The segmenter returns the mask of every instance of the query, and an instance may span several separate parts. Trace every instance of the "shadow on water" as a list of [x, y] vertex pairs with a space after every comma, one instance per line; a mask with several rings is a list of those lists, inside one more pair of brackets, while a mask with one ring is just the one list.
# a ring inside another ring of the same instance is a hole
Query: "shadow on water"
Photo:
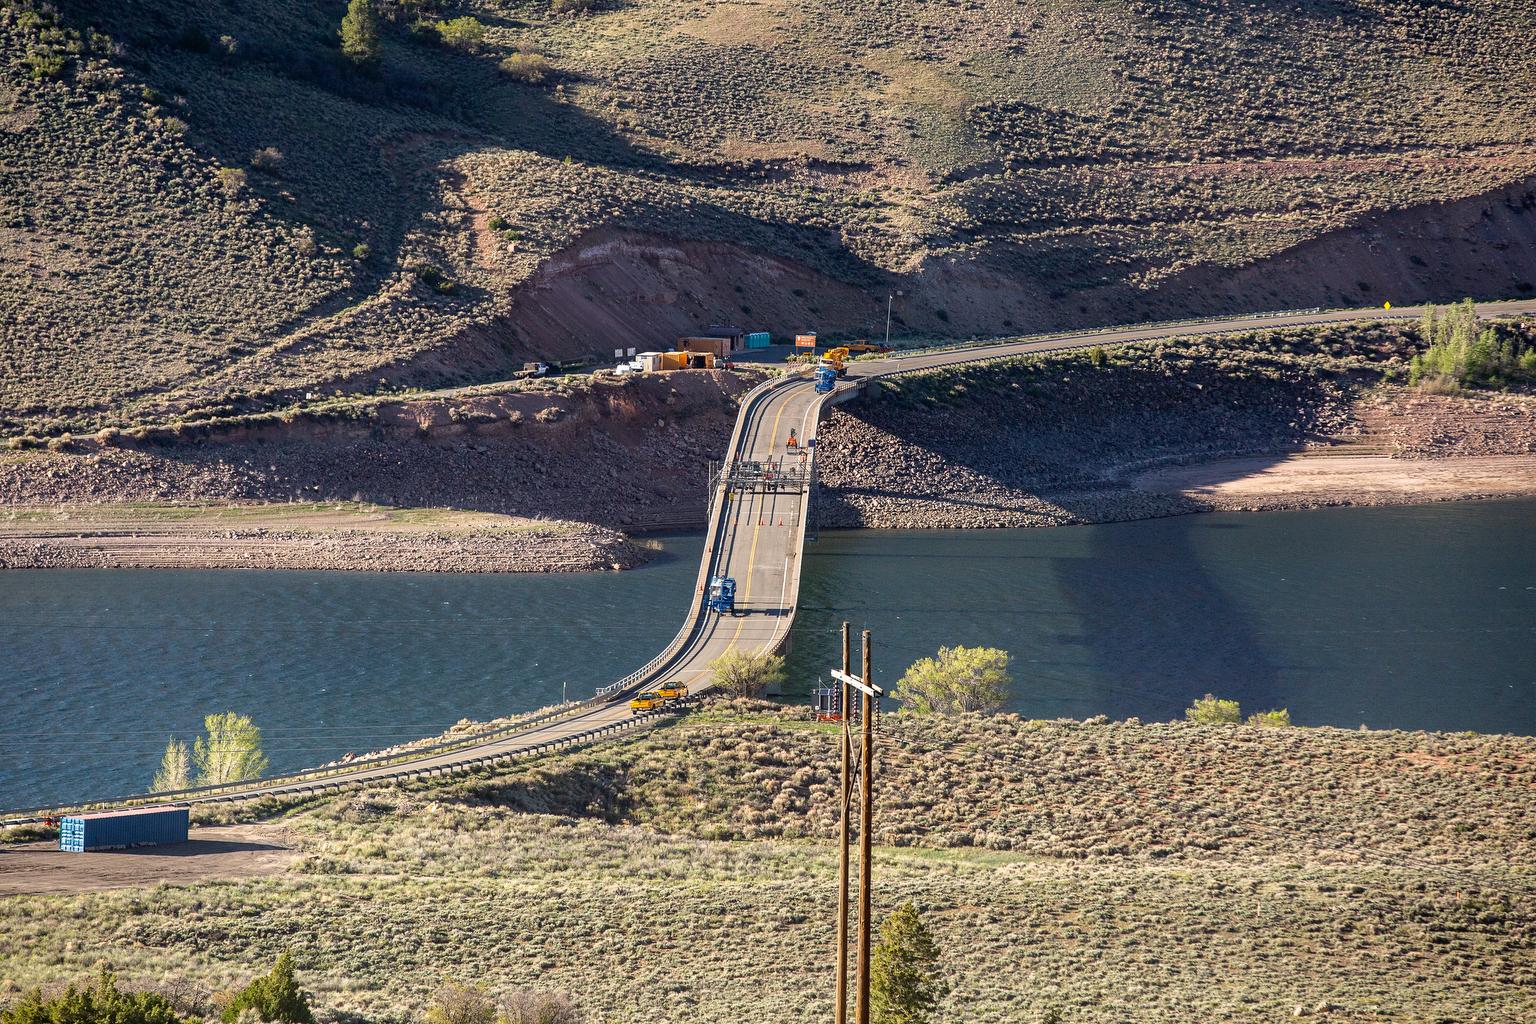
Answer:
[[1206, 692], [1228, 697], [1240, 693], [1246, 703], [1270, 707], [1279, 692], [1278, 672], [1265, 651], [1262, 633], [1204, 562], [1196, 540], [1200, 531], [1213, 527], [1200, 515], [1129, 524], [1113, 524], [1091, 528], [1087, 557], [1054, 559], [1048, 564], [1058, 593], [1072, 613], [1075, 632], [1053, 638], [1054, 645], [1077, 650], [1093, 670], [1083, 688], [1097, 692], [1093, 703], [1111, 713], [1149, 715], [1158, 719], [1178, 717], [1193, 700]]

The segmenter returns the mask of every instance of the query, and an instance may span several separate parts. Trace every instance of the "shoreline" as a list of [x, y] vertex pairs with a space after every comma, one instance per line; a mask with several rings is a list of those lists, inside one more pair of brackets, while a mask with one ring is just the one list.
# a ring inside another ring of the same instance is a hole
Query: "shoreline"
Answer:
[[612, 530], [586, 523], [534, 519], [441, 509], [394, 509], [370, 505], [321, 503], [265, 505], [153, 505], [29, 506], [0, 509], [0, 569], [70, 568], [231, 569], [493, 573], [534, 573], [611, 571], [636, 567], [651, 559], [651, 549]]
[[[638, 567], [651, 559], [651, 548], [632, 537], [594, 524], [437, 509], [402, 509], [342, 503], [309, 504], [21, 506], [0, 510], [0, 569], [220, 569], [488, 573], [616, 572]], [[1357, 456], [1294, 452], [1203, 460], [1139, 470], [1102, 486], [1034, 494], [1003, 489], [926, 498], [885, 496], [873, 501], [845, 492], [826, 495], [842, 505], [823, 529], [989, 529], [1034, 528], [1126, 522], [1214, 511], [1271, 511], [1426, 504], [1536, 497], [1536, 455], [1472, 456], [1413, 460], [1374, 455]]]

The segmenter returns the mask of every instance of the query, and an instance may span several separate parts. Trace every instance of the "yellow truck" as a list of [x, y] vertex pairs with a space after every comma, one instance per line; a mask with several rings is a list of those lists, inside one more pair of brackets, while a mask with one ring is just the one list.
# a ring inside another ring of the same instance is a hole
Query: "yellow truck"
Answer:
[[688, 687], [679, 680], [674, 680], [658, 688], [657, 695], [665, 700], [682, 699], [688, 695]]
[[629, 703], [630, 708], [635, 711], [653, 710], [662, 706], [664, 701], [661, 695], [655, 691], [646, 691], [637, 694]]

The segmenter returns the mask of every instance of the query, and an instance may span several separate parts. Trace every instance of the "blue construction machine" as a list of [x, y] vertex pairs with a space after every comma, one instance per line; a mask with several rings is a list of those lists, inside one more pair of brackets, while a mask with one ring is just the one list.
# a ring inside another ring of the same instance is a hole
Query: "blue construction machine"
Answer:
[[731, 577], [723, 577], [717, 576], [711, 578], [709, 582], [707, 605], [709, 609], [721, 614], [735, 614], [734, 606], [736, 587], [736, 581]]
[[815, 383], [815, 389], [817, 393], [830, 393], [835, 389], [837, 380], [837, 372], [833, 367], [823, 365], [816, 368], [814, 377]]

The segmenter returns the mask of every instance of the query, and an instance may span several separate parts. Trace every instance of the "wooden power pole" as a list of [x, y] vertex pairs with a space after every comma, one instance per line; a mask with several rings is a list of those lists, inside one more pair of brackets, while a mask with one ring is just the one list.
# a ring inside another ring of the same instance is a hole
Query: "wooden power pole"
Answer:
[[[848, 686], [840, 684], [841, 766], [839, 848], [839, 886], [837, 932], [836, 1024], [846, 1024], [847, 1004], [849, 889], [850, 804], [851, 800], [850, 767], [852, 740], [848, 719], [851, 705]], [[851, 668], [849, 623], [845, 621], [842, 625], [841, 639], [842, 673], [849, 673]]]
[[865, 629], [862, 633], [862, 674], [864, 686], [861, 693], [861, 730], [860, 779], [861, 787], [859, 940], [857, 965], [856, 1024], [869, 1024], [869, 1006], [871, 933], [873, 800], [872, 781], [874, 765], [872, 676], [870, 631]]
[[[867, 629], [862, 632], [862, 657], [861, 676], [851, 675], [850, 629], [845, 621], [842, 632], [842, 668], [831, 673], [840, 683], [840, 710], [842, 725], [839, 849], [839, 896], [837, 934], [836, 1024], [847, 1024], [847, 980], [849, 953], [850, 860], [853, 807], [853, 774], [858, 777], [860, 790], [859, 831], [860, 858], [859, 875], [858, 945], [855, 978], [855, 1024], [870, 1024], [870, 963], [871, 953], [874, 736], [874, 721], [878, 699], [883, 692], [872, 680], [871, 634]], [[849, 719], [852, 708], [851, 689], [860, 692], [861, 743], [855, 760]]]

